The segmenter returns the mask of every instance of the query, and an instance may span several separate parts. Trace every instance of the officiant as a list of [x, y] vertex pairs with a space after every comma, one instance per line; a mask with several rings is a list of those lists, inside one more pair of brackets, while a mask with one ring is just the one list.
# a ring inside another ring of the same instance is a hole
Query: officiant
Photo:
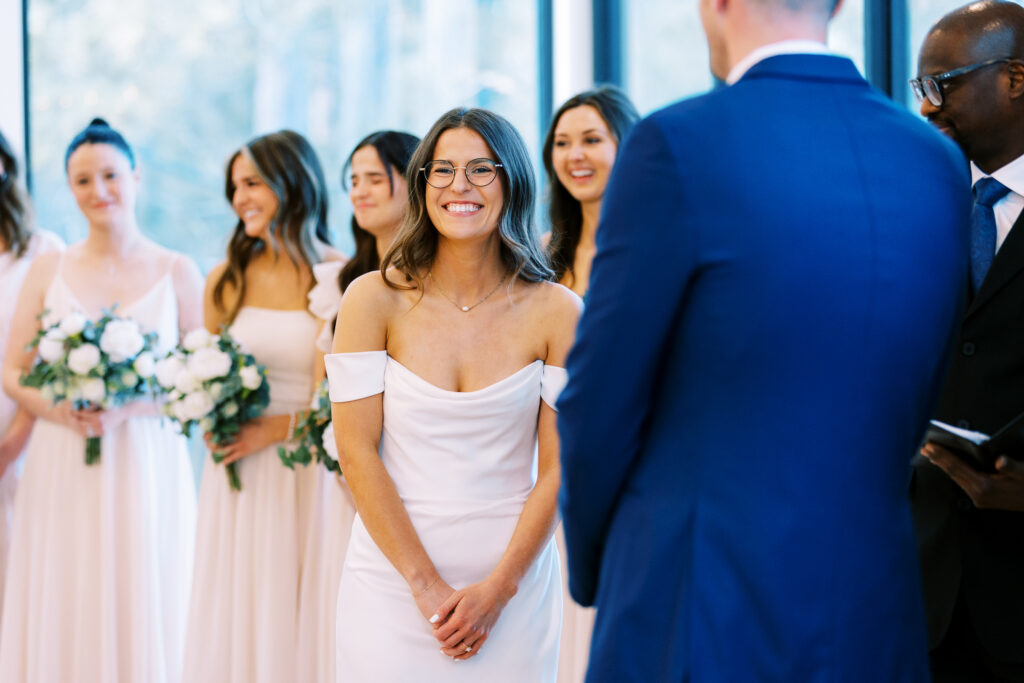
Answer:
[[[971, 163], [974, 205], [971, 217], [971, 249], [964, 318], [936, 418], [956, 426], [992, 434], [1024, 411], [1024, 257], [1024, 108], [1024, 8], [1012, 2], [986, 0], [960, 8], [942, 18], [928, 33], [919, 56], [918, 77], [911, 81], [924, 117], [957, 142]], [[932, 673], [935, 681], [1024, 681], [1024, 511], [1024, 465], [1006, 456], [997, 460], [995, 473], [980, 472], [935, 443], [928, 443], [915, 461], [911, 494], [920, 548], [930, 640]]]

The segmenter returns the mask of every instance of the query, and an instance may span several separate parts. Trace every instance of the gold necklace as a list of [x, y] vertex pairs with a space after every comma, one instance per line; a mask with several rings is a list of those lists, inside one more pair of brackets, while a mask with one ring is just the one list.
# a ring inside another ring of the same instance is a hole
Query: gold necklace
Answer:
[[428, 271], [428, 276], [432, 281], [440, 294], [457, 308], [463, 312], [468, 312], [481, 304], [493, 295], [501, 286], [506, 280], [508, 276], [507, 270], [496, 286], [482, 298], [472, 305], [460, 305], [441, 288], [432, 275], [432, 271]]

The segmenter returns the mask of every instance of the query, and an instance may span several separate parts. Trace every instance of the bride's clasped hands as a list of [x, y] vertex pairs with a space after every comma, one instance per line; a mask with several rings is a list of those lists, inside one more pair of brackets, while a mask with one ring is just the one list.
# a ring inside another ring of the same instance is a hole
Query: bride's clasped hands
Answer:
[[478, 653], [508, 602], [516, 593], [516, 586], [501, 583], [492, 576], [482, 581], [455, 591], [441, 580], [436, 581], [441, 588], [435, 594], [433, 587], [424, 593], [422, 600], [417, 596], [417, 604], [423, 612], [425, 603], [429, 604], [428, 596], [447, 593], [448, 597], [432, 613], [428, 621], [434, 625], [434, 636], [438, 641], [442, 653], [456, 660], [468, 659]]

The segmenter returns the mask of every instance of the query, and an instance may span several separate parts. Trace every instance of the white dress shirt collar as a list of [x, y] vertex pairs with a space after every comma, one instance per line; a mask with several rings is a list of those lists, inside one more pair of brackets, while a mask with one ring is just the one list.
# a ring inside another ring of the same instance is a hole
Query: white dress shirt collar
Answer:
[[[996, 246], [997, 252], [1001, 247], [1024, 209], [1024, 156], [1021, 156], [993, 172], [991, 176], [1011, 190], [1008, 194], [992, 206], [997, 227]], [[987, 176], [971, 161], [972, 186], [980, 179]]]
[[[1015, 193], [1024, 197], [1024, 155], [1022, 155], [992, 173], [991, 176]], [[971, 161], [972, 186], [980, 179], [987, 176]]]
[[835, 54], [823, 43], [811, 40], [800, 39], [798, 40], [789, 40], [768, 44], [755, 49], [736, 63], [727, 76], [726, 83], [731, 85], [738, 81], [752, 66], [769, 57], [785, 54]]

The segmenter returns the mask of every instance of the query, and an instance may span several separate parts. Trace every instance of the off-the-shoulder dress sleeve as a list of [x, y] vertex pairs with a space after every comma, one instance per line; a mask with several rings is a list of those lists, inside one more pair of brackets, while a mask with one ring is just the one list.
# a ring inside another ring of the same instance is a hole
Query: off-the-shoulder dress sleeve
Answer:
[[332, 404], [356, 400], [384, 392], [384, 376], [387, 359], [387, 351], [381, 350], [362, 352], [329, 354], [325, 356], [326, 371], [329, 384], [329, 394]]
[[568, 380], [568, 375], [565, 368], [545, 364], [543, 368], [541, 384], [541, 397], [544, 402], [557, 411], [556, 403]]
[[331, 323], [337, 315], [342, 298], [342, 293], [339, 287], [338, 280], [340, 272], [344, 265], [344, 261], [334, 260], [318, 263], [313, 266], [313, 272], [315, 284], [308, 294], [308, 308], [311, 313], [321, 320], [325, 322], [316, 341], [317, 348], [326, 353], [331, 351], [333, 332]]

